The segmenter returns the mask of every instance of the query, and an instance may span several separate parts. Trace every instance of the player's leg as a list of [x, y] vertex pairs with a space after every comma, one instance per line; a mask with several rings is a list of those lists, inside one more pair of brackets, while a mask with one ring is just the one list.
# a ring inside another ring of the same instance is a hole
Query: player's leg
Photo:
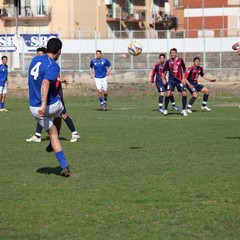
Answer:
[[181, 92], [182, 98], [182, 109], [181, 114], [185, 117], [189, 116], [187, 114], [186, 108], [187, 102], [187, 97], [186, 86], [181, 83], [183, 82], [179, 81], [176, 86], [178, 90], [178, 92]]
[[[66, 176], [70, 176], [69, 164], [68, 164], [60, 142], [58, 136], [58, 132], [57, 128], [53, 123], [52, 118], [51, 120], [50, 108], [51, 107], [47, 106], [45, 116], [43, 117], [39, 117], [38, 112], [39, 107], [30, 107], [31, 112], [33, 116], [44, 129], [48, 132], [52, 146], [52, 148], [61, 167], [62, 168], [61, 175]], [[61, 113], [63, 109], [63, 107], [60, 101], [58, 101], [58, 102], [52, 105], [51, 104], [52, 110], [52, 114], [54, 111], [54, 115], [59, 116], [60, 116]]]
[[164, 109], [163, 106], [163, 102], [166, 89], [166, 86], [162, 84], [158, 81], [156, 81], [156, 87], [159, 94], [158, 99], [158, 111], [162, 113], [163, 113]]
[[64, 151], [62, 149], [61, 142], [60, 144], [58, 133], [57, 127], [53, 124], [52, 125], [47, 131], [49, 135], [52, 147], [55, 153], [55, 155], [58, 161], [60, 166], [61, 166], [62, 172], [61, 170], [61, 175], [66, 177], [70, 176], [70, 172], [69, 165], [66, 159]]
[[180, 111], [180, 108], [176, 105], [174, 97], [173, 92], [172, 92], [169, 98], [169, 100], [170, 100], [172, 105], [172, 109], [177, 110], [175, 111]]
[[197, 89], [194, 87], [191, 89], [187, 86], [188, 91], [189, 91], [192, 96], [187, 107], [187, 111], [188, 113], [192, 113], [191, 109], [192, 107], [192, 106], [196, 100], [198, 95]]
[[5, 107], [5, 103], [7, 94], [7, 89], [4, 87], [2, 87], [1, 92], [2, 92], [1, 96], [2, 94], [1, 99], [1, 111], [3, 111], [7, 112], [8, 111]]
[[98, 97], [102, 110], [105, 110], [104, 101], [103, 103], [104, 99], [103, 101], [103, 95], [102, 86], [101, 79], [97, 78], [95, 78], [95, 82], [98, 94]]
[[171, 94], [171, 87], [169, 84], [167, 88], [167, 93], [165, 99], [165, 109], [163, 113], [165, 116], [168, 114], [168, 110], [169, 98]]
[[103, 95], [104, 99], [103, 104], [104, 102], [104, 107], [105, 109], [103, 110], [107, 110], [107, 106], [108, 94], [108, 86], [107, 77], [106, 77], [102, 79], [102, 83], [101, 86], [103, 90]]
[[39, 142], [37, 143], [41, 142], [41, 135], [43, 127], [37, 122], [36, 127], [36, 131], [34, 135], [27, 139], [25, 140], [28, 142]]
[[63, 97], [60, 97], [60, 100], [64, 108], [62, 112], [61, 117], [63, 119], [70, 130], [72, 134], [70, 142], [77, 142], [77, 141], [80, 137], [71, 118], [67, 115], [66, 110], [66, 109]]
[[77, 142], [80, 137], [80, 136], [77, 130], [76, 129], [74, 124], [71, 118], [65, 113], [66, 114], [62, 114], [61, 116], [62, 118], [65, 122], [70, 130], [72, 134], [70, 142]]
[[207, 90], [207, 88], [203, 86], [203, 89], [202, 87], [201, 92], [202, 92], [204, 93], [203, 98], [202, 107], [201, 107], [203, 111], [211, 111], [211, 109], [207, 107], [208, 97], [209, 99], [209, 94], [210, 92], [208, 88]]
[[163, 103], [165, 92], [163, 91], [162, 90], [159, 94], [158, 103], [159, 101], [159, 107], [158, 111], [162, 113], [164, 112]]

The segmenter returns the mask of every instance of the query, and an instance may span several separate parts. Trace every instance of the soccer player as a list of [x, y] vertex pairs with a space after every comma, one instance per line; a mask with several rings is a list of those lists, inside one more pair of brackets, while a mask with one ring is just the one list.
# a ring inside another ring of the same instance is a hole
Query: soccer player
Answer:
[[181, 114], [186, 117], [187, 115], [186, 107], [187, 103], [186, 82], [186, 80], [183, 74], [186, 70], [184, 60], [181, 58], [177, 56], [177, 49], [173, 47], [170, 51], [171, 58], [167, 60], [164, 66], [163, 71], [163, 83], [166, 83], [166, 75], [168, 71], [169, 73], [167, 87], [167, 95], [165, 98], [165, 109], [163, 113], [165, 115], [169, 114], [168, 113], [168, 109], [169, 99], [176, 86], [179, 92], [181, 92], [182, 98], [182, 109]]
[[215, 82], [217, 80], [215, 79], [211, 79], [205, 76], [203, 70], [203, 69], [200, 65], [200, 59], [199, 57], [195, 57], [193, 60], [194, 65], [188, 68], [187, 73], [186, 71], [185, 76], [187, 84], [187, 88], [191, 94], [192, 96], [190, 100], [188, 105], [187, 110], [188, 113], [192, 113], [191, 109], [198, 95], [198, 92], [200, 92], [204, 93], [203, 98], [202, 107], [200, 108], [204, 111], [211, 111], [211, 109], [207, 107], [207, 103], [209, 95], [209, 89], [207, 88], [203, 85], [198, 83], [198, 79], [199, 75], [205, 79], [206, 80], [211, 82]]
[[47, 54], [42, 56], [37, 56], [33, 58], [30, 64], [28, 72], [29, 100], [30, 110], [33, 116], [36, 120], [47, 132], [50, 138], [50, 144], [62, 169], [61, 175], [66, 177], [70, 176], [70, 172], [69, 165], [67, 161], [58, 136], [58, 132], [60, 129], [60, 122], [61, 120], [60, 116], [64, 108], [56, 92], [56, 80], [58, 75], [60, 71], [60, 67], [56, 62], [59, 57], [61, 53], [62, 43], [60, 39], [56, 38], [53, 38], [48, 41], [47, 46]]
[[2, 59], [2, 64], [0, 66], [0, 98], [1, 102], [0, 109], [1, 112], [8, 112], [7, 108], [6, 110], [5, 108], [5, 104], [7, 92], [7, 87], [9, 83], [8, 80], [8, 67], [7, 63], [8, 59], [7, 56], [2, 56], [1, 61]]
[[107, 110], [107, 105], [106, 105], [108, 97], [108, 87], [107, 78], [110, 74], [111, 68], [111, 64], [108, 59], [102, 57], [102, 53], [101, 50], [97, 50], [96, 53], [96, 58], [92, 59], [90, 63], [90, 73], [91, 79], [95, 79], [95, 82], [98, 93], [99, 101], [101, 105], [102, 111]]
[[240, 55], [240, 42], [236, 42], [238, 43], [233, 44], [232, 49], [237, 51], [238, 55]]
[[[61, 115], [61, 117], [65, 122], [72, 133], [72, 136], [70, 142], [77, 142], [80, 137], [79, 133], [77, 132], [73, 122], [71, 118], [67, 115], [63, 97], [63, 92], [61, 83], [68, 85], [68, 79], [61, 79], [59, 74], [56, 82], [57, 94], [59, 97], [64, 107], [64, 109]], [[41, 135], [43, 128], [38, 122], [36, 126], [36, 131], [34, 135], [27, 139], [25, 140], [28, 142], [41, 142]], [[37, 49], [37, 55], [40, 56], [41, 56], [47, 53], [47, 49], [43, 47]]]
[[[158, 99], [159, 105], [159, 109], [158, 111], [162, 113], [164, 112], [163, 103], [164, 96], [166, 91], [167, 91], [167, 85], [162, 83], [162, 71], [164, 66], [165, 60], [165, 54], [161, 53], [159, 56], [159, 62], [157, 62], [154, 66], [152, 70], [150, 81], [152, 85], [153, 88], [154, 86], [154, 77], [155, 79], [155, 84], [157, 89], [159, 93], [159, 97]], [[172, 108], [178, 111], [179, 111], [179, 107], [177, 106], [176, 106], [173, 94], [171, 94], [170, 99], [170, 100], [172, 104]], [[156, 75], [156, 79], [155, 77]]]

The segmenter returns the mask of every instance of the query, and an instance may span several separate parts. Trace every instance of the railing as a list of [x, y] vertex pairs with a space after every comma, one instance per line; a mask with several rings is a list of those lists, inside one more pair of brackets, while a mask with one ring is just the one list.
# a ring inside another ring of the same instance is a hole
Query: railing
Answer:
[[117, 8], [115, 9], [107, 9], [107, 20], [116, 19], [126, 21], [145, 21], [145, 16], [146, 12], [145, 10], [137, 9], [127, 9]]
[[[55, 33], [63, 42], [63, 47], [62, 54], [59, 60], [62, 71], [88, 71], [89, 67], [89, 62], [95, 55], [96, 49], [101, 49], [106, 57], [111, 61], [113, 70], [129, 71], [136, 70], [150, 70], [155, 62], [158, 61], [158, 57], [159, 53], [165, 53], [168, 58], [170, 48], [177, 48], [179, 54], [185, 61], [187, 66], [191, 66], [194, 56], [200, 56], [202, 64], [205, 69], [239, 69], [239, 65], [240, 57], [230, 48], [234, 43], [239, 41], [239, 29], [213, 29], [211, 31], [220, 33], [218, 37], [214, 37], [206, 34], [207, 30], [203, 31], [203, 35], [199, 33], [197, 37], [186, 37], [194, 34], [200, 30], [184, 31], [157, 31], [153, 30], [143, 31], [120, 31], [98, 32], [99, 31], [89, 32], [79, 31], [70, 34], [72, 38], [66, 37], [69, 33], [61, 32]], [[19, 33], [19, 36], [5, 32], [0, 32], [0, 57], [2, 54], [9, 56], [9, 68], [13, 71], [26, 71], [29, 65], [30, 60], [35, 54], [36, 48], [46, 46], [47, 41], [51, 35], [40, 31], [29, 34]], [[134, 57], [128, 54], [127, 47], [131, 40], [137, 40], [143, 45], [143, 52], [138, 56]], [[230, 33], [231, 36], [227, 36], [226, 33]]]
[[[18, 16], [21, 20], [21, 17], [27, 17], [31, 18], [29, 19], [30, 21], [32, 17], [51, 17], [51, 12], [52, 8], [49, 6], [27, 6], [19, 8], [18, 9]], [[1, 14], [2, 18], [6, 20], [10, 20], [15, 17], [15, 10], [13, 5], [8, 6], [10, 7], [3, 7]]]

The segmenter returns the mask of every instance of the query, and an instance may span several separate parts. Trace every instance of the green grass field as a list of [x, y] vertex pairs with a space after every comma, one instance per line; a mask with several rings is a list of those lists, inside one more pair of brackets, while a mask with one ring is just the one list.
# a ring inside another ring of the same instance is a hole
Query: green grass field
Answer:
[[48, 141], [47, 134], [43, 133], [42, 143], [28, 143], [24, 140], [34, 133], [35, 123], [29, 112], [27, 100], [10, 98], [5, 106], [12, 111], [0, 114], [0, 153], [1, 170], [0, 239], [151, 239], [239, 239], [240, 231], [240, 112], [238, 105], [238, 99], [229, 97], [216, 97], [210, 100], [209, 106], [213, 112], [200, 112], [200, 97], [193, 108], [194, 113], [185, 118], [172, 110], [166, 118], [157, 111], [157, 95], [109, 98], [109, 112], [98, 111], [99, 106], [96, 97], [65, 98], [67, 109], [81, 135], [79, 143], [69, 143], [70, 133], [65, 123], [62, 124], [61, 141], [71, 167], [72, 176], [68, 178], [59, 176], [60, 169], [53, 153], [44, 152]]

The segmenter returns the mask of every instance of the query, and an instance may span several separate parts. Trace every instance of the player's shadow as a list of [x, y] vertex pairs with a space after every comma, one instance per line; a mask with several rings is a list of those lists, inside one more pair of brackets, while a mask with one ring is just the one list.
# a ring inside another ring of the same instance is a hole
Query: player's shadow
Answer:
[[60, 175], [61, 171], [61, 167], [59, 166], [57, 167], [45, 167], [37, 169], [36, 173], [37, 172], [38, 173], [52, 175], [50, 174]]
[[[50, 141], [50, 139], [48, 136], [44, 138], [42, 138], [42, 141]], [[65, 141], [69, 140], [64, 137], [59, 137], [59, 140]]]
[[97, 111], [106, 112], [107, 111], [111, 111], [111, 109], [109, 108], [106, 110], [104, 110], [100, 108], [96, 109], [92, 109], [92, 110]]
[[240, 140], [240, 137], [226, 137], [226, 139], [235, 140], [237, 139]]

